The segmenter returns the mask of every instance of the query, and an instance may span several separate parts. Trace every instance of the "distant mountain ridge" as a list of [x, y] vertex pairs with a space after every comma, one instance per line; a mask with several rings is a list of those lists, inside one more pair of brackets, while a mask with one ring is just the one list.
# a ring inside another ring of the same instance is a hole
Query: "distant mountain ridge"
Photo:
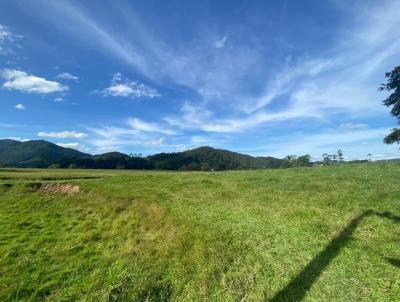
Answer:
[[37, 140], [22, 142], [9, 139], [4, 139], [0, 141], [0, 167], [46, 168], [50, 166], [64, 168], [70, 167], [79, 168], [126, 169], [148, 169], [171, 170], [199, 170], [210, 171], [270, 168], [279, 168], [282, 164], [282, 160], [272, 157], [255, 157], [248, 155], [221, 149], [217, 149], [210, 147], [201, 147], [187, 151], [171, 153], [161, 153], [145, 157], [134, 157], [118, 152], [112, 152], [96, 155], [92, 155], [68, 148], [62, 147], [50, 142], [42, 140]]
[[71, 160], [91, 156], [91, 155], [75, 150], [76, 149], [65, 148], [44, 140], [35, 140], [23, 142], [8, 139], [0, 140], [0, 166], [7, 167], [28, 167], [26, 168], [34, 167], [43, 168], [62, 160]]

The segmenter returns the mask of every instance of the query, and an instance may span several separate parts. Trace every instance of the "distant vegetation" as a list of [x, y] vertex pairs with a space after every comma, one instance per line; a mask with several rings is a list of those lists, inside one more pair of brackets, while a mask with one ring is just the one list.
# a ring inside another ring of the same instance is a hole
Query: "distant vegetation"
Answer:
[[0, 140], [0, 167], [62, 168], [80, 168], [103, 169], [144, 169], [148, 170], [155, 169], [159, 170], [212, 171], [250, 169], [279, 168], [283, 166], [283, 160], [272, 157], [255, 157], [239, 153], [208, 147], [202, 147], [188, 151], [172, 153], [161, 153], [146, 157], [139, 155], [129, 155], [117, 152], [110, 152], [94, 156], [71, 149], [61, 147], [55, 144], [41, 140], [36, 141], [20, 142], [12, 140]]

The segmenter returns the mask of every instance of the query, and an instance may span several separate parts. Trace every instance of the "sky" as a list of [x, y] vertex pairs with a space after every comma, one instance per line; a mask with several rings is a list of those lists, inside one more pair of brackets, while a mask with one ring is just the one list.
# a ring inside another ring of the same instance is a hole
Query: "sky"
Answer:
[[346, 159], [378, 159], [400, 157], [399, 145], [384, 145], [383, 139], [396, 125], [396, 121], [382, 102], [389, 93], [378, 91], [380, 84], [385, 82], [384, 74], [400, 64], [400, 1], [338, 0], [201, 1], [152, 1], [99, 1], [3, 0], [0, 4], [0, 138], [11, 138], [23, 141], [42, 139], [93, 154], [111, 151], [147, 154], [181, 151], [205, 145], [260, 156], [284, 157], [289, 154], [309, 154], [316, 160], [324, 153], [333, 154], [341, 148]]

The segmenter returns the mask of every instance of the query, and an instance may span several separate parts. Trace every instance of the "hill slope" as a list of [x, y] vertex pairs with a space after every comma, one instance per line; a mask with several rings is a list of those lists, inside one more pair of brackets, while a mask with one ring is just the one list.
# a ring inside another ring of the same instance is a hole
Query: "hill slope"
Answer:
[[50, 164], [58, 162], [62, 160], [74, 160], [79, 158], [88, 157], [89, 155], [73, 149], [61, 147], [55, 144], [42, 140], [37, 140], [22, 142], [7, 139], [5, 140], [0, 140], [0, 166], [7, 167], [36, 167], [41, 168], [48, 167]]
[[270, 157], [255, 157], [248, 155], [230, 151], [208, 147], [199, 147], [199, 148], [177, 153], [162, 153], [147, 157], [152, 161], [156, 169], [181, 170], [230, 170], [245, 169], [268, 168], [277, 168], [281, 165], [282, 160]]

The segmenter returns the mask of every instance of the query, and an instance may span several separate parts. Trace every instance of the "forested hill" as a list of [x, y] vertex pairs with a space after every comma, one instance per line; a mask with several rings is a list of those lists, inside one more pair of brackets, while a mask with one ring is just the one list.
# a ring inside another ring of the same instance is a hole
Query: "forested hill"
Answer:
[[246, 169], [269, 168], [280, 168], [282, 160], [271, 157], [255, 157], [235, 152], [220, 149], [216, 149], [209, 147], [202, 147], [182, 152], [174, 153], [162, 153], [151, 156], [149, 156], [150, 161], [154, 162], [157, 169], [188, 170], [227, 170]]
[[47, 167], [54, 163], [65, 160], [74, 160], [80, 158], [92, 156], [73, 149], [61, 147], [55, 144], [42, 140], [35, 140], [23, 142], [7, 139], [3, 140], [0, 140], [0, 166], [3, 167]]
[[271, 157], [255, 157], [235, 152], [207, 147], [202, 147], [182, 152], [170, 153], [161, 153], [146, 157], [134, 157], [118, 152], [111, 152], [98, 155], [92, 155], [80, 152], [76, 150], [61, 147], [57, 145], [43, 140], [22, 142], [11, 140], [0, 140], [0, 167], [20, 167], [43, 168], [49, 167], [70, 168], [135, 169], [181, 170], [198, 170], [211, 171], [270, 168], [278, 168], [282, 166], [282, 160]]

